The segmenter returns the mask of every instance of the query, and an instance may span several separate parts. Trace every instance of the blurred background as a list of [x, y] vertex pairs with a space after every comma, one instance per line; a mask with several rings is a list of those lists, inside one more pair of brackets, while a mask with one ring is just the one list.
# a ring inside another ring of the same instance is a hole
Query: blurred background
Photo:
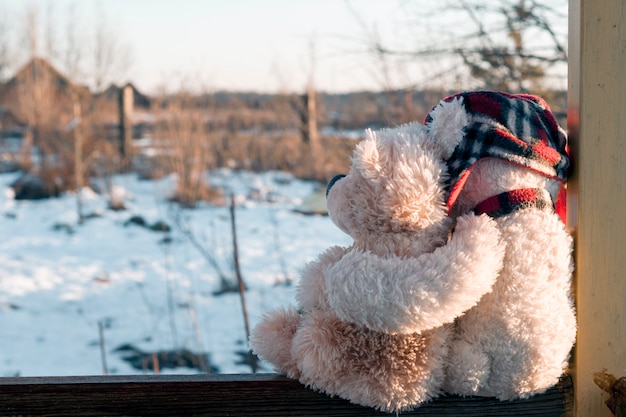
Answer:
[[[212, 146], [211, 152], [196, 155], [196, 168], [185, 162], [186, 169], [208, 169], [227, 164], [248, 169], [283, 169], [321, 180], [344, 167], [346, 150], [341, 145], [318, 143], [364, 130], [418, 120], [440, 99], [450, 92], [480, 88], [542, 94], [560, 115], [565, 101], [567, 47], [566, 43], [567, 5], [566, 1], [506, 0], [450, 0], [433, 5], [422, 0], [374, 1], [261, 1], [95, 1], [47, 0], [31, 1], [1, 0], [0, 5], [0, 95], [2, 135], [23, 140], [18, 144], [11, 140], [15, 163], [25, 170], [36, 170], [58, 192], [73, 188], [96, 170], [106, 173], [130, 168], [141, 138], [159, 139], [164, 146], [193, 147], [192, 141], [180, 140], [196, 128], [195, 140]], [[160, 175], [181, 161], [148, 161], [143, 158], [134, 166], [148, 176]], [[125, 111], [119, 110], [124, 88], [128, 96]], [[70, 127], [80, 118], [79, 130]], [[76, 152], [77, 135], [82, 149]], [[189, 152], [180, 148], [180, 158]]]
[[[323, 185], [334, 175], [348, 170], [352, 150], [365, 131], [423, 119], [432, 106], [449, 94], [470, 89], [490, 89], [543, 95], [564, 127], [567, 78], [567, 0], [351, 0], [175, 0], [0, 0], [0, 213], [0, 376], [58, 374], [156, 372], [160, 369], [235, 372], [264, 369], [246, 350], [246, 332], [267, 309], [291, 302], [300, 267], [331, 244], [350, 244], [325, 216]], [[234, 245], [237, 232], [244, 236], [237, 253]], [[235, 206], [245, 211], [236, 224]], [[228, 309], [233, 321], [218, 317]]]

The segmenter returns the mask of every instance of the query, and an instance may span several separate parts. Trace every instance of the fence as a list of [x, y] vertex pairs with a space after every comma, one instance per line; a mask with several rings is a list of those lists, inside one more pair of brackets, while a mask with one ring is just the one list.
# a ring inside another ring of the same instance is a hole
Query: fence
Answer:
[[[0, 378], [0, 415], [29, 416], [260, 416], [386, 416], [390, 415], [352, 404], [342, 399], [329, 397], [306, 388], [294, 380], [272, 374], [225, 375], [211, 375], [168, 376], [164, 375], [124, 376], [54, 377], [34, 377]], [[520, 417], [529, 416], [559, 417], [571, 414], [573, 405], [573, 392], [571, 378], [563, 377], [559, 383], [545, 393], [528, 399], [503, 402], [491, 398], [469, 397], [442, 397], [410, 412], [402, 413], [401, 416], [458, 416], [468, 417], [513, 416]]]

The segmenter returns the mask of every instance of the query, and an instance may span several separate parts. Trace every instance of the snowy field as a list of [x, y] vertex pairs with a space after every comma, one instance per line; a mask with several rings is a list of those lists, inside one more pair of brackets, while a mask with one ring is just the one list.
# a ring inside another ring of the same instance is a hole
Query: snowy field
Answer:
[[[148, 367], [136, 368], [122, 358], [126, 353], [117, 348], [127, 346], [144, 353], [184, 349], [196, 353], [206, 352], [211, 365], [222, 373], [250, 372], [250, 366], [241, 363], [239, 352], [247, 350], [240, 297], [236, 292], [215, 295], [220, 288], [219, 272], [234, 279], [232, 239], [229, 207], [202, 206], [193, 210], [181, 209], [166, 200], [172, 189], [172, 177], [156, 181], [140, 181], [133, 174], [114, 178], [116, 192], [124, 194], [127, 211], [109, 211], [105, 198], [88, 190], [83, 190], [84, 212], [96, 214], [81, 225], [77, 224], [77, 196], [70, 194], [55, 199], [36, 201], [16, 201], [9, 186], [17, 174], [1, 174], [0, 179], [0, 371], [0, 376], [93, 375], [104, 374], [152, 373]], [[351, 241], [324, 216], [299, 214], [295, 209], [314, 191], [314, 184], [293, 179], [289, 174], [274, 172], [259, 174], [221, 170], [211, 174], [211, 181], [237, 197], [236, 219], [241, 271], [248, 289], [245, 293], [250, 322], [253, 327], [265, 312], [276, 306], [293, 302], [298, 277], [303, 266], [331, 244], [346, 245]], [[141, 216], [148, 226], [161, 221], [172, 228], [169, 232], [156, 231], [128, 221], [132, 216]], [[161, 373], [192, 373], [201, 371], [185, 367], [167, 368], [161, 366]], [[271, 371], [266, 365], [261, 371]]]

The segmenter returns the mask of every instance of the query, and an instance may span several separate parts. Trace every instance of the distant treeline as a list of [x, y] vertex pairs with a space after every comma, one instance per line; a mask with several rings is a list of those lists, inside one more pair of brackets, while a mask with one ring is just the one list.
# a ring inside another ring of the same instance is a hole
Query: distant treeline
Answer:
[[[318, 92], [318, 123], [320, 127], [331, 127], [337, 130], [360, 130], [368, 128], [379, 128], [414, 121], [422, 122], [430, 109], [446, 96], [458, 92], [454, 90], [395, 90], [391, 91], [364, 91], [344, 93], [334, 93]], [[209, 108], [218, 109], [222, 112], [236, 109], [240, 113], [232, 113], [221, 121], [215, 120], [216, 127], [235, 129], [260, 129], [264, 131], [285, 128], [285, 110], [288, 114], [298, 102], [298, 94], [277, 94], [250, 92], [217, 91], [210, 93], [199, 94], [193, 98], [194, 105], [200, 108]], [[567, 92], [563, 91], [554, 91], [536, 92], [545, 98], [564, 127], [565, 125]], [[177, 98], [176, 94], [163, 99], [162, 104]]]

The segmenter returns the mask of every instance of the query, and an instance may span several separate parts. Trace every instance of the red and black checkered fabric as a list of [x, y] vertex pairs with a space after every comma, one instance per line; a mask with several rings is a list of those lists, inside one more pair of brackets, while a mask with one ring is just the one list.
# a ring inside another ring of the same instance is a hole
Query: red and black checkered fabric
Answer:
[[527, 188], [508, 191], [489, 198], [478, 204], [474, 211], [477, 214], [486, 214], [495, 218], [510, 214], [516, 211], [528, 208], [536, 208], [542, 210], [554, 210], [554, 205], [550, 195], [545, 189]]
[[[569, 160], [567, 153], [567, 138], [547, 104], [541, 97], [525, 94], [517, 95], [493, 91], [475, 91], [461, 93], [445, 98], [442, 102], [449, 102], [460, 97], [471, 122], [465, 127], [465, 137], [457, 147], [447, 162], [450, 176], [448, 208], [452, 208], [475, 162], [482, 158], [489, 157], [500, 158], [565, 182], [568, 176]], [[427, 126], [433, 121], [430, 112], [426, 119]]]

